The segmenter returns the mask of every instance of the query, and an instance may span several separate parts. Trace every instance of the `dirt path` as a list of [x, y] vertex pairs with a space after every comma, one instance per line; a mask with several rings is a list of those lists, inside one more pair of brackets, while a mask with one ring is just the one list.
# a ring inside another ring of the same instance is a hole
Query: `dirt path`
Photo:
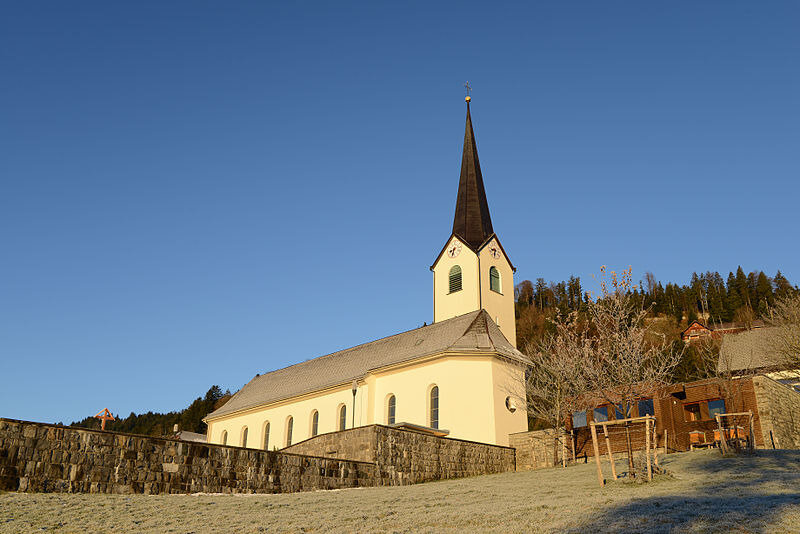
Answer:
[[593, 464], [520, 473], [512, 473], [402, 487], [360, 489], [280, 495], [200, 495], [132, 496], [7, 493], [0, 495], [0, 532], [175, 532], [180, 533], [231, 532], [238, 533], [264, 532], [587, 532], [623, 531], [630, 532], [800, 532], [800, 451], [761, 451], [754, 457], [723, 459], [716, 450], [671, 455], [663, 462], [674, 476], [665, 476], [648, 485], [615, 483], [599, 489]]

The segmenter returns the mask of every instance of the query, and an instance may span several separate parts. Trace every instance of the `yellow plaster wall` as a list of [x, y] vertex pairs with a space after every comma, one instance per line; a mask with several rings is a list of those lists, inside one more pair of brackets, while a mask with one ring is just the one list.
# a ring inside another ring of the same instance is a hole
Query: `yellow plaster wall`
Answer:
[[[223, 430], [228, 432], [227, 445], [241, 446], [241, 431], [244, 426], [248, 427], [247, 448], [263, 448], [264, 422], [270, 421], [269, 449], [286, 447], [286, 424], [288, 417], [292, 416], [294, 420], [292, 436], [292, 444], [311, 437], [311, 418], [314, 410], [318, 410], [319, 414], [318, 430], [319, 434], [338, 430], [338, 407], [344, 403], [347, 408], [347, 419], [346, 428], [352, 428], [353, 406], [353, 397], [350, 384], [315, 395], [302, 396], [292, 400], [209, 421], [207, 433], [209, 442], [221, 445]], [[356, 426], [369, 424], [364, 417], [369, 388], [364, 384], [360, 384], [356, 396]]]
[[429, 394], [432, 384], [439, 386], [439, 428], [451, 431], [449, 437], [492, 443], [497, 443], [492, 400], [492, 357], [463, 356], [459, 357], [451, 356], [375, 375], [374, 390], [376, 423], [386, 424], [386, 401], [390, 392], [396, 396], [396, 422], [406, 422], [429, 426]]
[[[495, 444], [509, 446], [509, 434], [528, 431], [528, 427], [524, 381], [524, 370], [520, 365], [496, 359], [492, 363], [492, 367], [494, 390], [495, 427], [498, 438]], [[517, 409], [513, 413], [506, 407], [506, 400], [510, 396]]]
[[[499, 326], [504, 335], [511, 344], [516, 347], [516, 333], [514, 299], [514, 286], [513, 271], [504, 254], [501, 253], [500, 257], [496, 259], [491, 256], [490, 251], [493, 245], [498, 247], [496, 238], [492, 240], [480, 250], [479, 255], [481, 274], [480, 278], [481, 290], [481, 307], [486, 310]], [[501, 294], [491, 290], [489, 272], [492, 266], [496, 267], [500, 274]]]
[[[360, 383], [356, 399], [356, 426], [371, 424], [387, 424], [386, 404], [390, 393], [396, 397], [396, 423], [405, 422], [429, 426], [429, 409], [430, 389], [435, 383], [439, 388], [439, 428], [451, 431], [449, 437], [494, 444], [508, 444], [508, 433], [527, 430], [527, 422], [523, 408], [511, 415], [505, 407], [505, 398], [515, 376], [516, 368], [488, 355], [443, 355], [433, 359], [409, 365], [387, 369], [370, 374]], [[319, 410], [319, 434], [338, 430], [338, 408], [343, 402], [347, 407], [347, 428], [351, 428], [352, 416], [352, 394], [349, 384], [334, 390], [248, 411], [209, 421], [208, 435], [210, 443], [222, 443], [222, 431], [228, 431], [228, 445], [241, 446], [241, 432], [244, 425], [248, 427], [248, 448], [262, 448], [264, 422], [271, 421], [269, 449], [286, 446], [286, 420], [289, 415], [294, 416], [293, 444], [311, 437], [311, 416], [314, 410]]]
[[[474, 311], [479, 309], [478, 270], [478, 257], [468, 246], [462, 243], [461, 253], [455, 258], [450, 258], [445, 251], [433, 267], [434, 281], [434, 323]], [[449, 293], [449, 271], [455, 265], [459, 265], [462, 270], [462, 290], [454, 293]], [[447, 246], [448, 249], [454, 242], [461, 242], [456, 237], [452, 237]]]

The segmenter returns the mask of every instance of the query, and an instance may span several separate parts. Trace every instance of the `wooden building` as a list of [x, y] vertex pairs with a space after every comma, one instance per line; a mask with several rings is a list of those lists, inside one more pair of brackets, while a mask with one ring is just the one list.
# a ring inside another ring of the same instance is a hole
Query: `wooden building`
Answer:
[[[760, 422], [758, 401], [756, 396], [752, 377], [727, 381], [713, 379], [673, 385], [665, 388], [652, 398], [641, 399], [633, 409], [633, 416], [655, 415], [656, 421], [656, 445], [660, 448], [666, 447], [670, 452], [691, 450], [694, 435], [694, 443], [703, 446], [713, 446], [715, 442], [716, 414], [751, 411], [754, 416], [754, 431], [756, 446], [763, 447], [765, 443]], [[567, 426], [572, 432], [576, 458], [593, 456], [592, 441], [589, 423], [623, 418], [621, 406], [603, 404], [592, 409], [574, 413]], [[617, 428], [610, 436], [612, 452], [626, 451], [625, 441], [627, 436], [622, 428]], [[643, 426], [634, 428], [631, 434], [634, 449], [643, 448], [645, 438]], [[600, 439], [600, 454], [606, 454], [605, 441]]]

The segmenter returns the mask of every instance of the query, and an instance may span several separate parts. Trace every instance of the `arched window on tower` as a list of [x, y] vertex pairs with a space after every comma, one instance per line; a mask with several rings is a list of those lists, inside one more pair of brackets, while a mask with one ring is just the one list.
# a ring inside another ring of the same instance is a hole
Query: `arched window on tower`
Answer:
[[338, 420], [339, 418], [338, 430], [345, 430], [346, 426], [346, 407], [343, 403], [339, 409]]
[[248, 428], [245, 426], [242, 431], [241, 438], [241, 444], [242, 448], [247, 446]]
[[431, 428], [438, 429], [439, 427], [439, 390], [438, 386], [434, 385], [430, 390], [429, 409], [429, 425]]
[[395, 423], [396, 407], [396, 398], [393, 394], [388, 397], [387, 402], [387, 424], [391, 425]]
[[263, 449], [268, 451], [269, 445], [270, 425], [269, 421], [268, 421], [264, 423], [263, 442]]
[[449, 293], [459, 292], [462, 288], [462, 268], [458, 265], [454, 265], [449, 272]]
[[319, 413], [317, 410], [314, 410], [312, 415], [311, 422], [311, 436], [313, 437], [318, 435], [318, 431]]
[[489, 271], [490, 289], [495, 292], [501, 293], [501, 280], [499, 271], [496, 267], [492, 266]]
[[228, 434], [227, 431], [223, 431], [222, 435], [221, 436], [221, 444], [223, 445], [227, 445], [227, 438]]

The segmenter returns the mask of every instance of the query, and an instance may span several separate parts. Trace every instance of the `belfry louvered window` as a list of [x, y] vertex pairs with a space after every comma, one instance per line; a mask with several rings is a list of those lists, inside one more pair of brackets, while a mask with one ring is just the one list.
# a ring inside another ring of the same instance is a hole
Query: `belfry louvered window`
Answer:
[[501, 285], [500, 274], [496, 267], [492, 266], [489, 271], [490, 287], [491, 290], [498, 293], [501, 293]]
[[462, 271], [459, 265], [455, 265], [450, 269], [449, 274], [449, 292], [452, 293], [462, 290]]

